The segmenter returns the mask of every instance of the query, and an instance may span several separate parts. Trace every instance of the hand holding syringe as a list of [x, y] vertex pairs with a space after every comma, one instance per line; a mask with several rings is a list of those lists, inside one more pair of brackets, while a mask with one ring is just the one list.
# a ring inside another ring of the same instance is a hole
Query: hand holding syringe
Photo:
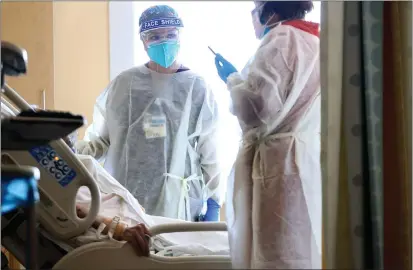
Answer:
[[229, 62], [219, 54], [215, 53], [215, 52], [212, 48], [208, 46], [209, 50], [215, 55], [215, 63], [218, 73], [218, 74], [222, 80], [226, 83], [229, 76], [234, 73], [237, 72], [236, 68]]

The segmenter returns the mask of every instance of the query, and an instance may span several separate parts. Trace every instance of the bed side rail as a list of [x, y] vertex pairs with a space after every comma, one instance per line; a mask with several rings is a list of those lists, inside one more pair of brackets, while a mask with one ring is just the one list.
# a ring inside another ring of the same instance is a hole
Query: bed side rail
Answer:
[[224, 222], [184, 222], [180, 223], [163, 224], [154, 226], [149, 229], [150, 233], [151, 233], [152, 237], [157, 235], [167, 233], [184, 232], [188, 232], [211, 231], [227, 231], [227, 224]]

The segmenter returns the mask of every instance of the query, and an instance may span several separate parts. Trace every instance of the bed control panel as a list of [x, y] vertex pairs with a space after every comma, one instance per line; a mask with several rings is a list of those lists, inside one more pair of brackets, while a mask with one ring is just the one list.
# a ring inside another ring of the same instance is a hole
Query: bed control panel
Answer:
[[48, 145], [42, 146], [35, 147], [29, 150], [30, 154], [36, 159], [40, 166], [44, 168], [62, 187], [64, 187], [71, 183], [72, 180], [76, 177], [76, 173], [73, 169], [69, 167], [67, 163], [60, 157], [58, 155], [54, 149]]
[[[34, 147], [28, 151], [43, 169], [47, 172], [49, 176], [44, 176], [40, 179], [44, 181], [56, 180], [57, 183], [64, 188], [72, 182], [77, 176], [76, 171], [71, 168], [64, 159], [63, 160], [49, 144], [44, 146], [40, 146]], [[50, 215], [52, 219], [55, 219], [58, 225], [63, 228], [67, 228], [71, 226], [77, 226], [53, 201], [49, 199], [51, 197], [47, 195], [41, 189], [39, 190], [40, 196], [40, 201], [39, 206], [44, 210]]]

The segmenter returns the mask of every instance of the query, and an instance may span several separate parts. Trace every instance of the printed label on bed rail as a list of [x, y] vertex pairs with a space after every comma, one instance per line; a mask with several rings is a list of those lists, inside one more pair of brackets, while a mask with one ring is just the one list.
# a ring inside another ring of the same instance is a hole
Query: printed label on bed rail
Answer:
[[50, 146], [46, 145], [47, 146], [40, 146], [32, 148], [29, 152], [36, 160], [40, 165], [43, 168], [52, 176], [53, 176], [62, 187], [64, 187], [71, 183], [76, 176], [76, 172], [71, 168], [68, 165], [61, 157], [57, 155], [56, 151]]

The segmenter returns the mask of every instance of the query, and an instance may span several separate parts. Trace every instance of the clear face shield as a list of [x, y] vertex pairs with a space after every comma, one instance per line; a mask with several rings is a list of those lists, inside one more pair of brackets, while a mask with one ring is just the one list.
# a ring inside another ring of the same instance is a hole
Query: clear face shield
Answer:
[[155, 45], [163, 43], [180, 43], [180, 39], [179, 38], [180, 34], [180, 30], [181, 29], [172, 27], [170, 28], [164, 28], [156, 29], [141, 33], [141, 38], [144, 43], [145, 47], [148, 48]]

